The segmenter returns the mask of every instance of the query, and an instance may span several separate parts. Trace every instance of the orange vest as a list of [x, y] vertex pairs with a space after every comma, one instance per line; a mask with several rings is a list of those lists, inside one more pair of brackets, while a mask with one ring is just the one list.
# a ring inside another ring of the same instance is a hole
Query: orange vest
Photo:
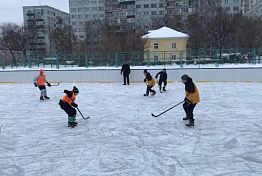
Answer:
[[72, 97], [70, 98], [67, 96], [69, 95], [65, 95], [62, 100], [70, 105], [73, 105], [71, 104], [75, 101], [76, 97], [74, 93], [72, 93]]
[[186, 91], [185, 94], [186, 98], [194, 104], [195, 104], [200, 102], [200, 98], [198, 90], [196, 85], [194, 85], [195, 89], [195, 92], [194, 93], [190, 93]]
[[40, 86], [44, 86], [45, 84], [45, 75], [39, 75], [38, 79], [36, 81], [37, 85]]
[[147, 81], [147, 84], [150, 86], [154, 86], [155, 85], [155, 81], [153, 77], [152, 79]]

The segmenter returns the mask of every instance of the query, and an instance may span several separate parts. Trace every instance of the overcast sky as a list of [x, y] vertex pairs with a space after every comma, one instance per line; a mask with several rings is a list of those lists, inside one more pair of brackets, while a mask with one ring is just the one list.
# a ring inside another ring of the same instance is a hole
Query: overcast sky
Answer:
[[23, 12], [22, 8], [23, 6], [42, 5], [48, 5], [50, 6], [66, 12], [69, 12], [69, 0], [0, 0], [0, 24], [6, 22], [12, 22], [16, 23], [20, 25], [23, 23]]

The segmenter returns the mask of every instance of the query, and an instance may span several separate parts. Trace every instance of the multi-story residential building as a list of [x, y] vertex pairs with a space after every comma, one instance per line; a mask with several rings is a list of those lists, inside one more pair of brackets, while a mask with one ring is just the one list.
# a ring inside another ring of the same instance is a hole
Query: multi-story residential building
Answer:
[[150, 1], [146, 0], [136, 0], [135, 4], [136, 6], [136, 12], [135, 17], [136, 25], [136, 29], [140, 30], [141, 29], [145, 31], [149, 30], [150, 29], [158, 28], [159, 26], [163, 26], [165, 23], [164, 19], [166, 14], [165, 12], [166, 10], [166, 0], [154, 0]]
[[221, 0], [221, 7], [229, 13], [231, 14], [242, 13], [242, 0]]
[[181, 30], [183, 22], [188, 18], [188, 16], [198, 13], [198, 9], [200, 6], [200, 0], [166, 0], [166, 25], [172, 28], [179, 29]]
[[53, 30], [58, 27], [61, 27], [66, 24], [69, 25], [70, 21], [70, 17], [69, 14], [54, 8], [44, 5], [46, 6], [24, 6], [23, 8], [24, 24], [25, 30], [28, 40], [28, 48], [27, 54], [30, 54], [33, 58], [37, 59], [39, 58], [43, 58], [50, 54], [54, 53], [56, 51], [56, 47], [54, 43], [50, 38], [50, 35]]
[[72, 27], [73, 32], [75, 35], [77, 39], [83, 40], [86, 36], [87, 27], [86, 22], [91, 21], [104, 21], [105, 19], [105, 0], [69, 0], [69, 4], [70, 20]]
[[248, 10], [249, 12], [250, 7], [251, 8], [259, 2], [259, 0], [242, 0], [242, 11], [244, 15]]
[[258, 0], [256, 4], [251, 7], [250, 8], [245, 14], [245, 15], [250, 16], [258, 17], [262, 18], [262, 1], [259, 1], [258, 3]]

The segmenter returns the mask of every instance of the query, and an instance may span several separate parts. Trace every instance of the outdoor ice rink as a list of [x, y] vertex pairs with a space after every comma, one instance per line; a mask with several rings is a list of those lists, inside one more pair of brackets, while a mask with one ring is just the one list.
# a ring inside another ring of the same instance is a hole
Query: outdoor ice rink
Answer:
[[[196, 119], [194, 128], [188, 128], [182, 119], [185, 115], [182, 106], [177, 107], [158, 118], [151, 117], [151, 112], [158, 114], [184, 99], [184, 85], [180, 82], [168, 84], [166, 93], [160, 94], [159, 92], [153, 97], [144, 97], [145, 89], [145, 84], [132, 84], [126, 87], [119, 83], [106, 84], [99, 83], [77, 84], [69, 83], [47, 89], [51, 99], [43, 102], [39, 101], [39, 90], [32, 84], [0, 84], [0, 176], [262, 176], [262, 83], [196, 83], [200, 93], [201, 101], [196, 107], [194, 113]], [[67, 115], [59, 108], [58, 101], [63, 95], [63, 89], [72, 89], [73, 85], [79, 87], [80, 93], [76, 101], [82, 113], [86, 116], [91, 116], [90, 120], [83, 120], [78, 112], [77, 116], [79, 126], [71, 130], [67, 126]], [[159, 89], [155, 85], [155, 90]]]

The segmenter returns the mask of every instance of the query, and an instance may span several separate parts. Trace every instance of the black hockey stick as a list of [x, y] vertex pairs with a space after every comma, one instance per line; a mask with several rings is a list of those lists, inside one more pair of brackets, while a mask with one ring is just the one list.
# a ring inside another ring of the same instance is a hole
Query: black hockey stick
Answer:
[[179, 105], [183, 103], [185, 101], [183, 101], [179, 103], [164, 111], [157, 115], [155, 115], [152, 113], [150, 114], [154, 117], [158, 117], [163, 114], [174, 108]]
[[82, 113], [81, 112], [78, 107], [76, 107], [78, 111], [84, 120], [85, 119], [89, 119], [91, 117], [87, 116], [89, 117], [84, 117]]

